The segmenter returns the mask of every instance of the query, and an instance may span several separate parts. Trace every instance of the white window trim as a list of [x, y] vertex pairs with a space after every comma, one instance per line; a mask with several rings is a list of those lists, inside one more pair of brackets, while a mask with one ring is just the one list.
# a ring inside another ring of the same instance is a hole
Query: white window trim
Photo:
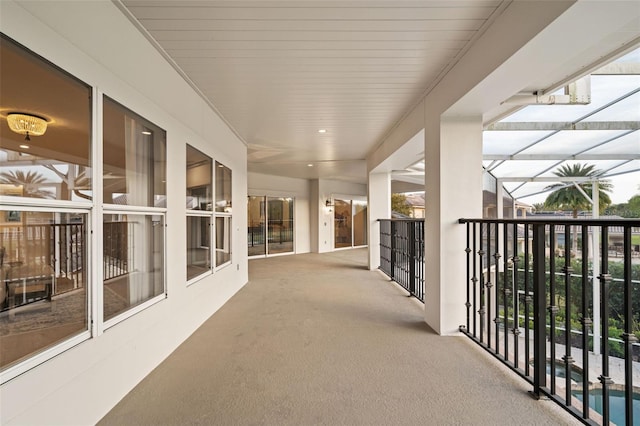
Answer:
[[[104, 331], [135, 315], [160, 302], [166, 299], [168, 295], [165, 287], [165, 292], [127, 310], [106, 321], [103, 321]], [[166, 284], [166, 278], [165, 280], [165, 286]]]
[[[103, 302], [100, 306], [101, 314], [99, 318], [101, 321], [103, 331], [123, 321], [157, 303], [168, 297], [167, 272], [167, 232], [166, 209], [150, 208], [139, 208], [132, 209], [133, 206], [122, 206], [129, 208], [126, 210], [110, 210], [104, 209], [102, 216], [102, 223], [104, 223], [104, 216], [110, 214], [126, 214], [148, 216], [159, 215], [163, 217], [163, 237], [164, 241], [163, 248], [163, 292], [159, 295], [128, 309], [112, 318], [108, 320], [104, 320], [104, 307]], [[104, 278], [100, 272], [101, 279], [99, 282], [100, 293], [104, 293]], [[104, 253], [99, 259], [104, 259]], [[104, 241], [101, 237], [100, 241]]]
[[71, 348], [92, 338], [90, 330], [86, 330], [75, 336], [67, 339], [57, 344], [38, 353], [27, 355], [27, 358], [15, 365], [4, 370], [0, 374], [0, 384], [3, 384], [24, 373], [32, 369]]
[[[201, 210], [187, 210], [185, 218], [192, 217], [205, 217], [210, 218], [209, 231], [209, 236], [211, 244], [209, 256], [210, 266], [209, 271], [204, 272], [186, 281], [186, 286], [188, 287], [198, 281], [213, 274], [215, 269], [213, 266], [215, 263], [215, 247], [213, 247], [215, 243], [214, 236], [215, 236], [214, 232], [215, 216], [212, 211], [208, 210], [203, 211]], [[188, 267], [188, 262], [186, 266]], [[186, 238], [185, 241], [186, 244]]]
[[91, 338], [93, 334], [93, 329], [92, 325], [95, 323], [92, 309], [93, 297], [93, 290], [90, 279], [93, 275], [92, 252], [92, 244], [91, 244], [93, 232], [91, 211], [86, 205], [84, 209], [55, 208], [57, 209], [37, 206], [32, 206], [14, 205], [15, 209], [7, 206], [0, 206], [0, 211], [20, 210], [26, 212], [32, 212], [85, 214], [87, 218], [86, 223], [87, 255], [87, 274], [88, 282], [85, 288], [86, 293], [87, 313], [86, 320], [87, 322], [85, 330], [81, 331], [73, 337], [67, 338], [52, 346], [35, 353], [27, 354], [25, 359], [10, 367], [0, 372], [0, 384], [3, 384], [45, 362], [71, 348]]

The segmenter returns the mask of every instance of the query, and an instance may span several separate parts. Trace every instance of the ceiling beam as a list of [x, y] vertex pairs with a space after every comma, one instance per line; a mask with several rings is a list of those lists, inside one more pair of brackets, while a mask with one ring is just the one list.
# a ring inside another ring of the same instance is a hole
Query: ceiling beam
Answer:
[[595, 71], [590, 74], [592, 75], [640, 75], [640, 63], [613, 62], [600, 68]]
[[488, 155], [483, 155], [483, 160], [497, 161], [504, 160], [553, 160], [580, 160], [585, 161], [608, 160], [633, 160], [640, 159], [640, 154], [582, 154], [569, 156], [556, 154], [528, 154], [506, 155], [501, 155], [492, 154]]
[[[558, 177], [502, 177], [497, 179], [498, 183], [511, 182], [568, 182], [572, 183], [583, 182], [589, 182], [601, 180], [603, 176], [591, 177], [562, 177], [556, 176]], [[510, 192], [514, 192], [514, 190]]]
[[491, 124], [485, 127], [485, 131], [552, 131], [575, 130], [636, 130], [640, 129], [640, 121], [594, 121], [590, 122], [499, 122]]

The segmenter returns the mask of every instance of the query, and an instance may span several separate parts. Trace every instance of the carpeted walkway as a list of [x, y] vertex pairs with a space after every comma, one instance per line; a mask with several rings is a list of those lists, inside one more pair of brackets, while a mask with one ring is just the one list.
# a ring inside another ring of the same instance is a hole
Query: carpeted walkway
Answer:
[[551, 401], [535, 401], [526, 393], [531, 388], [463, 337], [440, 337], [427, 327], [422, 318], [422, 306], [378, 272], [369, 272], [366, 267], [366, 250], [359, 249], [323, 254], [310, 254], [250, 260], [250, 282], [126, 397], [101, 421], [101, 425], [416, 425], [553, 425], [578, 423]]

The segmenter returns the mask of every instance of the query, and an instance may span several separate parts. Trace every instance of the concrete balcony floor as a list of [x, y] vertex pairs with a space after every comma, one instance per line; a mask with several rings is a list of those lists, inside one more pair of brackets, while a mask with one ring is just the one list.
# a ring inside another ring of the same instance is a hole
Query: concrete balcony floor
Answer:
[[380, 273], [368, 271], [366, 265], [366, 248], [322, 254], [309, 254], [250, 260], [250, 282], [215, 314], [101, 420], [100, 425], [172, 425], [195, 424], [238, 425], [443, 425], [453, 424], [484, 425], [542, 425], [579, 424], [576, 420], [550, 400], [535, 401], [527, 392], [532, 388], [465, 337], [440, 337], [423, 322], [423, 306]]

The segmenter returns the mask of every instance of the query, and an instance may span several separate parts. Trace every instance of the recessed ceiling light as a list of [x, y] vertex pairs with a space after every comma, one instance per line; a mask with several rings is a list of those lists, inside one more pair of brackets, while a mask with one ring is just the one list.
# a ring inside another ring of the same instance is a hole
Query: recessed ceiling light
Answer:
[[321, 133], [325, 133], [328, 131], [325, 129], [319, 129], [318, 132]]
[[29, 149], [30, 147], [31, 146], [24, 144], [19, 145], [20, 148], [25, 149]]
[[142, 134], [146, 135], [150, 135], [153, 134], [149, 131], [142, 131]]
[[310, 167], [313, 167], [313, 164], [310, 163], [306, 166]]

